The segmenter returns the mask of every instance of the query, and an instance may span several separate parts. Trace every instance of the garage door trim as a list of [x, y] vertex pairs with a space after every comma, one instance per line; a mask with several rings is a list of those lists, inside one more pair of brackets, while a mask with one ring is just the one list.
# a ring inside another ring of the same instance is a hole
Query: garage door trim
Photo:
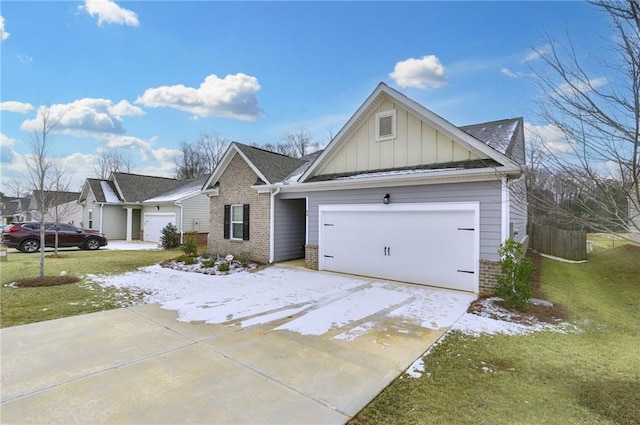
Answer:
[[[149, 241], [148, 239], [149, 235], [147, 227], [147, 217], [165, 217], [172, 218], [168, 221], [178, 227], [178, 223], [176, 221], [176, 213], [144, 213], [144, 217], [143, 224], [144, 222], [143, 233], [143, 241]], [[160, 243], [160, 241], [150, 241], [154, 242]]]
[[419, 212], [442, 211], [472, 211], [474, 219], [474, 245], [473, 253], [474, 293], [479, 293], [479, 264], [480, 242], [480, 202], [444, 202], [442, 203], [406, 203], [390, 204], [386, 205], [382, 204], [322, 204], [318, 206], [318, 266], [319, 270], [325, 270], [324, 251], [325, 246], [324, 239], [324, 212], [336, 211], [341, 212], [356, 212], [360, 211], [389, 212], [417, 211]]

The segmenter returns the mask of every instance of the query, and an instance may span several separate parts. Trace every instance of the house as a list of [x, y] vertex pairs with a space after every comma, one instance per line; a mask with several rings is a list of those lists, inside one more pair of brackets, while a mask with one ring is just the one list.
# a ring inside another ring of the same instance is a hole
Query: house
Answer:
[[208, 198], [199, 191], [206, 177], [192, 180], [183, 180], [126, 173], [112, 173], [108, 180], [86, 179], [78, 200], [83, 210], [82, 226], [91, 229], [98, 229], [110, 239], [131, 241], [137, 239], [149, 242], [159, 242], [161, 231], [169, 222], [177, 226], [181, 233], [193, 231], [204, 234], [201, 239], [205, 238], [209, 228], [208, 211]]
[[28, 209], [30, 214], [30, 220], [40, 221], [40, 213], [39, 202], [44, 202], [45, 210], [45, 221], [49, 221], [54, 222], [70, 224], [79, 224], [82, 220], [82, 208], [77, 202], [80, 192], [60, 191], [33, 191], [29, 201]]
[[6, 225], [14, 221], [20, 221], [20, 218], [22, 210], [21, 206], [23, 202], [28, 206], [29, 199], [26, 197], [24, 202], [23, 198], [17, 197], [13, 197], [5, 196], [0, 193], [0, 214], [2, 221], [0, 224]]
[[269, 263], [302, 257], [309, 268], [424, 284], [477, 293], [492, 291], [499, 269], [499, 245], [509, 237], [527, 243], [526, 185], [522, 167], [525, 163], [523, 119], [517, 118], [458, 127], [381, 82], [324, 150], [305, 160], [291, 158], [236, 143], [231, 145], [203, 188], [211, 203], [211, 219], [208, 246], [211, 252], [238, 254], [245, 251], [257, 260]]

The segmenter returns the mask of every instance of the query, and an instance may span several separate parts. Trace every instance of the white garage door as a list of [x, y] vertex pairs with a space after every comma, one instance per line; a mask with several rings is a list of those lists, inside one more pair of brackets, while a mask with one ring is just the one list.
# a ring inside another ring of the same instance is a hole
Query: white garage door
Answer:
[[473, 292], [478, 292], [479, 208], [478, 203], [443, 203], [438, 204], [346, 205], [320, 205], [319, 210], [319, 269], [396, 280]]
[[176, 215], [172, 213], [163, 214], [159, 213], [150, 213], [144, 215], [144, 231], [143, 236], [145, 241], [159, 243], [162, 233], [162, 229], [171, 223], [177, 227], [176, 219]]

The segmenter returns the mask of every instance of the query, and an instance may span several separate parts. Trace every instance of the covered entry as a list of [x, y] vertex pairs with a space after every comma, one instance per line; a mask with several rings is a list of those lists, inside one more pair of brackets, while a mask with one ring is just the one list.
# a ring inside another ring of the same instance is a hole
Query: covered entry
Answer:
[[479, 229], [479, 203], [424, 203], [419, 204], [371, 205], [319, 205], [319, 269], [409, 282], [478, 293]]

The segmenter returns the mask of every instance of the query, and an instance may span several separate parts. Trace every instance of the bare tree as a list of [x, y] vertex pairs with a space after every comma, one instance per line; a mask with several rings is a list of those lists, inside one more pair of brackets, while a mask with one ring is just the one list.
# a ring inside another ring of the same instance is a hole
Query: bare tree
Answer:
[[288, 132], [288, 133], [283, 136], [283, 143], [287, 156], [298, 157], [302, 157], [316, 151], [318, 148], [317, 144], [313, 139], [310, 133], [306, 129], [298, 128]]
[[53, 118], [48, 107], [43, 106], [38, 109], [38, 127], [32, 131], [31, 135], [29, 160], [27, 164], [28, 176], [28, 182], [31, 187], [39, 216], [40, 228], [40, 249], [39, 276], [44, 278], [45, 226], [47, 207], [47, 200], [46, 196], [48, 179], [55, 164], [50, 155], [51, 142], [50, 138], [50, 134], [61, 119], [59, 118]]
[[589, 72], [592, 64], [581, 58], [568, 37], [564, 45], [549, 37], [544, 48], [536, 51], [543, 63], [543, 69], [532, 69], [536, 81], [544, 98], [539, 104], [539, 116], [544, 123], [558, 133], [563, 143], [563, 150], [552, 148], [546, 139], [544, 169], [553, 176], [555, 194], [562, 196], [554, 200], [557, 212], [565, 219], [594, 231], [612, 232], [628, 226], [640, 232], [639, 204], [640, 190], [640, 0], [607, 1], [603, 0], [591, 3], [608, 16], [611, 22], [612, 33], [606, 37], [612, 45], [613, 59], [598, 58], [599, 72], [608, 71], [609, 75], [595, 75]]
[[230, 143], [224, 138], [215, 133], [202, 133], [193, 143], [183, 142], [180, 145], [181, 154], [175, 159], [176, 169], [176, 178], [181, 179], [191, 179], [203, 175], [212, 173], [216, 166], [218, 165]]
[[108, 150], [103, 150], [100, 154], [97, 165], [94, 168], [94, 172], [97, 178], [104, 180], [108, 178], [114, 172], [130, 173], [132, 168], [132, 160], [131, 155], [116, 149], [110, 149]]
[[69, 192], [69, 182], [62, 167], [58, 163], [52, 167], [49, 181], [50, 181], [49, 189], [48, 204], [49, 215], [54, 223], [55, 236], [54, 247], [54, 255], [58, 257], [59, 233], [60, 222], [69, 215], [73, 208], [67, 195]]

